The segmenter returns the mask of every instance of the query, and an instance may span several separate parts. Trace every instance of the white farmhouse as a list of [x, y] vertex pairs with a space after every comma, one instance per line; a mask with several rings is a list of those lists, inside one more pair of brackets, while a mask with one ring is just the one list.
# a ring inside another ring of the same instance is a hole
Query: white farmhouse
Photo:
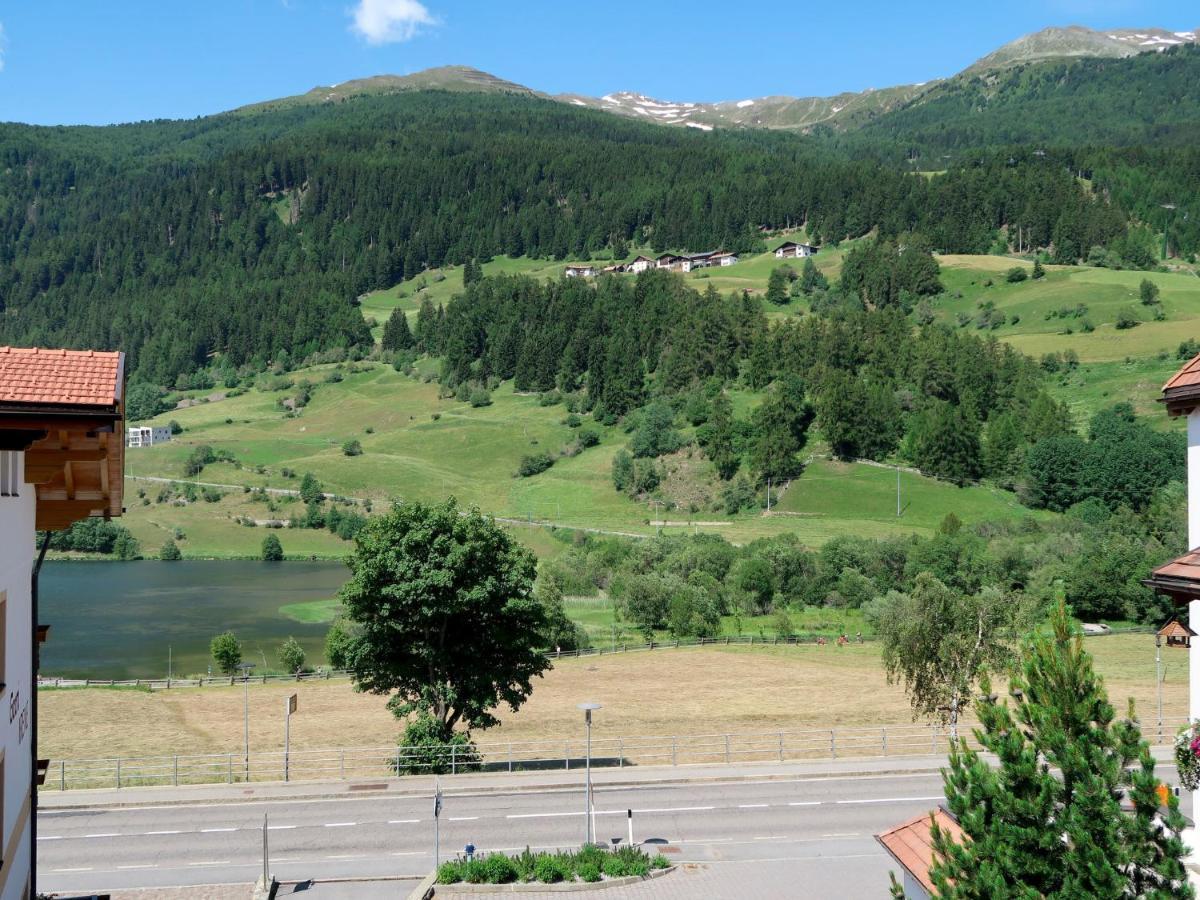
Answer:
[[654, 266], [654, 260], [642, 255], [640, 255], [627, 265], [627, 270], [632, 273], [638, 274]]
[[49, 629], [39, 623], [37, 594], [38, 572], [48, 542], [35, 549], [36, 531], [57, 532], [84, 518], [118, 516], [122, 513], [123, 457], [123, 356], [120, 352], [0, 348], [0, 702], [9, 715], [0, 721], [0, 900], [14, 900], [36, 896], [37, 787], [43, 780], [50, 761], [38, 758], [36, 677], [39, 645]]
[[808, 244], [788, 241], [775, 250], [775, 257], [780, 259], [789, 258], [806, 258], [817, 254], [819, 248]]

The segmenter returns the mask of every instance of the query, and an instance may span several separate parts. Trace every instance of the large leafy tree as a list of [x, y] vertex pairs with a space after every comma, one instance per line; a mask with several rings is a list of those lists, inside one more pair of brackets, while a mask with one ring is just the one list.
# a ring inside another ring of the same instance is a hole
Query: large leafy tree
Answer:
[[972, 691], [979, 678], [1002, 669], [1012, 659], [1017, 637], [1026, 621], [1023, 606], [1018, 599], [990, 586], [972, 595], [949, 587], [927, 572], [917, 576], [910, 593], [890, 592], [871, 612], [882, 643], [882, 657], [889, 682], [902, 681], [909, 695], [914, 716], [936, 716], [950, 726], [952, 737], [957, 737], [958, 720], [970, 705]]
[[470, 729], [498, 725], [494, 710], [503, 703], [515, 712], [530, 695], [532, 678], [542, 675], [551, 665], [540, 647], [545, 625], [543, 607], [531, 596], [536, 568], [534, 556], [491, 520], [473, 510], [462, 512], [452, 498], [440, 504], [403, 503], [365, 525], [357, 536], [349, 563], [352, 575], [339, 594], [352, 635], [342, 653], [358, 690], [391, 695], [388, 706], [400, 718], [414, 713], [431, 715], [446, 737], [460, 724]]
[[[1154, 760], [1133, 716], [1119, 721], [1077, 633], [1073, 632], [1063, 603], [1058, 604], [1049, 632], [1035, 635], [1024, 651], [1021, 672], [1010, 685], [1011, 702], [998, 703], [985, 678], [981, 686], [986, 699], [977, 706], [981, 727], [974, 732], [982, 750], [971, 749], [963, 739], [954, 744], [944, 777], [949, 810], [956, 816], [966, 838], [958, 842], [934, 825], [935, 861], [930, 873], [940, 898], [1061, 898], [1096, 897], [1193, 898], [1182, 860], [1186, 851], [1178, 835], [1185, 825], [1175, 797], [1168, 794], [1166, 810], [1160, 809]], [[985, 760], [984, 753], [995, 755], [995, 766]]]

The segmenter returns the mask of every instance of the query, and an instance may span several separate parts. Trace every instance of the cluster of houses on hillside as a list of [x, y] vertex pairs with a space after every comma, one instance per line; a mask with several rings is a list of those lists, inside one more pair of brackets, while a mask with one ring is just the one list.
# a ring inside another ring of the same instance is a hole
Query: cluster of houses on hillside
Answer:
[[[573, 264], [566, 267], [564, 275], [569, 278], [582, 277], [593, 277], [601, 273], [629, 273], [636, 274], [651, 269], [664, 269], [675, 272], [688, 273], [695, 269], [711, 267], [726, 267], [738, 264], [739, 258], [736, 254], [720, 249], [704, 253], [680, 255], [665, 253], [653, 259], [641, 254], [630, 262], [598, 268], [591, 264]], [[816, 254], [818, 250], [816, 246], [789, 241], [774, 251], [777, 258], [804, 258]]]

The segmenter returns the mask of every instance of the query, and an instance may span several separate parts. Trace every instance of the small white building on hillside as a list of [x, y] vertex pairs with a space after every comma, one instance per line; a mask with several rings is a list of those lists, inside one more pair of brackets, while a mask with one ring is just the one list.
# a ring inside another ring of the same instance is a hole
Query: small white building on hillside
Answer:
[[170, 428], [165, 426], [132, 426], [127, 429], [126, 436], [126, 446], [131, 448], [146, 447], [171, 441], [172, 437]]
[[640, 255], [627, 265], [627, 271], [638, 274], [654, 266], [654, 261], [645, 256]]
[[817, 254], [819, 248], [811, 245], [790, 241], [788, 241], [775, 250], [775, 257], [780, 259], [789, 258], [805, 258], [813, 256]]

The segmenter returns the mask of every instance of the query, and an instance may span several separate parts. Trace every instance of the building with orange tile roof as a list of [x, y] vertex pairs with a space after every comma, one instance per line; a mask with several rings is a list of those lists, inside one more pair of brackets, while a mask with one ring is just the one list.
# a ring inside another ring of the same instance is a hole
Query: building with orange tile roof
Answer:
[[0, 347], [0, 700], [9, 711], [6, 724], [0, 719], [0, 898], [35, 896], [36, 888], [37, 787], [50, 761], [37, 758], [37, 665], [39, 646], [48, 629], [38, 619], [37, 579], [51, 534], [85, 517], [114, 517], [122, 513], [124, 436], [123, 419], [124, 355], [116, 352]]
[[962, 831], [958, 823], [947, 810], [939, 808], [931, 812], [920, 815], [876, 836], [878, 841], [902, 869], [904, 875], [900, 880], [906, 900], [926, 900], [933, 896], [935, 888], [929, 873], [935, 859], [935, 852], [932, 841], [932, 822], [936, 821], [939, 828], [948, 834], [957, 842], [962, 840]]

